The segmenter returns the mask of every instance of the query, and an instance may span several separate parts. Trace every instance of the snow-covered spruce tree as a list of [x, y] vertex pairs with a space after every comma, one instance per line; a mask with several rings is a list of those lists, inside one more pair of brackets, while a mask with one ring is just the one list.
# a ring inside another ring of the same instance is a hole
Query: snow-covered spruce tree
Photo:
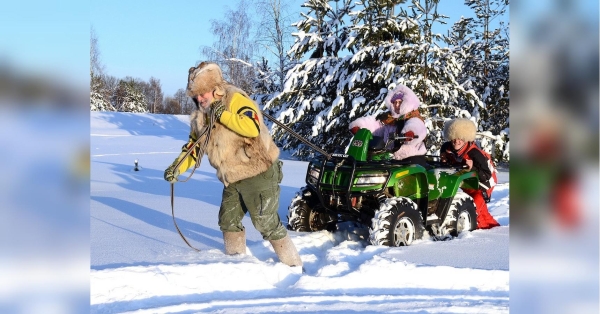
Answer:
[[[337, 78], [331, 75], [336, 75], [336, 66], [339, 61], [348, 57], [340, 58], [338, 55], [349, 35], [349, 27], [344, 24], [352, 4], [352, 0], [344, 0], [340, 2], [320, 0], [308, 0], [302, 6], [308, 9], [306, 13], [300, 13], [305, 19], [294, 24], [298, 28], [298, 32], [291, 34], [297, 38], [289, 53], [297, 63], [287, 74], [283, 91], [278, 94], [265, 105], [265, 109], [277, 117], [279, 121], [288, 124], [298, 133], [320, 147], [333, 152], [341, 151], [340, 147], [345, 139], [340, 140], [337, 128], [324, 130], [324, 124], [335, 127], [336, 123], [330, 123], [338, 118], [333, 116], [339, 113], [328, 112], [334, 103], [344, 100], [337, 95]], [[284, 130], [274, 126], [274, 137], [284, 149], [292, 150], [294, 155], [302, 159], [310, 157], [314, 152]], [[347, 130], [342, 130], [344, 137], [348, 134]], [[332, 8], [329, 3], [334, 4]]]
[[[507, 161], [509, 116], [509, 55], [508, 26], [502, 22], [494, 23], [492, 22], [505, 14], [509, 0], [465, 0], [465, 4], [473, 9], [475, 13], [476, 18], [462, 18], [452, 26], [452, 31], [445, 41], [451, 46], [463, 65], [463, 69], [458, 79], [465, 88], [472, 89], [481, 99], [481, 105], [478, 111], [472, 113], [472, 118], [478, 123], [478, 131], [483, 135], [480, 139], [480, 143], [483, 149], [492, 154], [496, 161]], [[497, 25], [496, 29], [492, 29], [492, 25]]]
[[256, 63], [255, 67], [255, 71], [256, 75], [253, 79], [254, 93], [250, 96], [254, 100], [259, 104], [263, 104], [263, 102], [271, 98], [271, 95], [277, 91], [278, 87], [276, 81], [278, 77], [277, 73], [269, 65], [267, 59], [263, 57], [260, 61]]
[[[294, 60], [301, 60], [308, 56], [313, 59], [320, 58], [324, 56], [337, 56], [348, 36], [350, 31], [349, 27], [345, 25], [344, 21], [354, 6], [352, 0], [330, 1], [332, 0], [307, 0], [302, 6], [309, 10], [301, 15], [305, 19], [293, 24], [298, 30], [298, 32], [291, 34], [295, 37], [295, 41], [289, 53]], [[332, 3], [333, 7], [329, 5]]]
[[90, 111], [115, 111], [114, 107], [112, 106], [110, 102], [105, 96], [106, 92], [103, 89], [103, 83], [101, 77], [91, 74], [90, 103]]
[[[319, 48], [318, 44], [324, 37], [334, 37], [333, 27], [329, 26], [330, 34], [303, 31], [297, 34], [297, 40], [292, 51], [299, 56], [312, 52], [311, 57], [287, 73], [285, 90], [266, 105], [277, 111], [276, 115], [280, 121], [290, 124], [295, 131], [329, 152], [340, 152], [344, 150], [350, 137], [347, 124], [358, 117], [375, 114], [386, 109], [383, 101], [389, 90], [400, 84], [410, 87], [419, 95], [423, 104], [422, 113], [425, 117], [429, 132], [427, 143], [430, 153], [437, 153], [442, 140], [443, 120], [456, 116], [468, 116], [480, 104], [476, 94], [463, 88], [455, 79], [462, 69], [450, 49], [438, 47], [433, 41], [435, 37], [431, 32], [431, 27], [421, 25], [425, 15], [420, 10], [424, 8], [431, 10], [436, 8], [431, 6], [419, 6], [413, 2], [412, 15], [402, 9], [398, 15], [391, 13], [394, 8], [394, 1], [365, 1], [357, 3], [356, 11], [345, 10], [351, 18], [352, 25], [342, 41], [345, 57], [334, 54], [320, 56], [314, 54]], [[312, 152], [284, 131], [275, 128], [275, 136], [286, 149], [294, 148], [294, 154], [302, 158], [309, 157]], [[306, 14], [307, 19], [297, 25], [336, 25], [329, 19], [323, 19], [322, 24], [314, 15]], [[323, 41], [323, 52], [327, 51], [327, 44], [334, 41]], [[323, 4], [308, 13], [314, 12], [319, 8], [332, 8]], [[377, 27], [367, 26], [375, 21]], [[430, 19], [441, 16], [430, 14]], [[367, 13], [375, 15], [371, 18]]]
[[143, 93], [135, 81], [130, 79], [131, 80], [121, 80], [119, 83], [119, 100], [120, 106], [118, 107], [118, 111], [123, 112], [139, 113], [143, 113], [147, 112], [147, 106], [145, 98]]
[[398, 82], [412, 88], [422, 101], [421, 112], [424, 117], [428, 131], [428, 135], [425, 143], [429, 154], [437, 155], [440, 147], [443, 142], [443, 128], [444, 122], [455, 117], [468, 117], [473, 112], [478, 110], [480, 103], [478, 96], [471, 90], [466, 89], [456, 80], [462, 69], [462, 65], [452, 50], [447, 47], [440, 47], [439, 42], [443, 41], [441, 35], [433, 32], [433, 26], [439, 23], [444, 24], [447, 17], [437, 11], [437, 0], [412, 0], [407, 9], [401, 8], [399, 15], [407, 24], [414, 27], [413, 35], [400, 51], [405, 57], [394, 62], [399, 65], [396, 75]]
[[405, 3], [407, 0], [382, 0], [378, 1], [360, 0], [355, 3], [362, 9], [351, 13], [353, 25], [352, 31], [357, 35], [348, 43], [349, 48], [357, 46], [361, 47], [374, 46], [384, 42], [402, 42], [406, 40], [405, 33], [394, 12], [397, 5]]

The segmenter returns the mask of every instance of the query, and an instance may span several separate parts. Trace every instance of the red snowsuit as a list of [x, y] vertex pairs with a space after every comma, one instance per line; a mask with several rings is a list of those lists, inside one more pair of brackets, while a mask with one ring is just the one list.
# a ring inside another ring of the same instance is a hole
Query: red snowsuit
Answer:
[[454, 160], [464, 163], [464, 160], [473, 160], [473, 169], [477, 172], [479, 180], [479, 189], [471, 189], [463, 188], [463, 191], [473, 198], [476, 208], [478, 229], [489, 229], [500, 225], [489, 212], [486, 203], [483, 193], [487, 193], [488, 201], [497, 182], [496, 170], [490, 156], [482, 150], [473, 142], [466, 143], [459, 151], [455, 151], [452, 146], [451, 142], [447, 142], [442, 145], [440, 155], [446, 153], [450, 153], [454, 155]]

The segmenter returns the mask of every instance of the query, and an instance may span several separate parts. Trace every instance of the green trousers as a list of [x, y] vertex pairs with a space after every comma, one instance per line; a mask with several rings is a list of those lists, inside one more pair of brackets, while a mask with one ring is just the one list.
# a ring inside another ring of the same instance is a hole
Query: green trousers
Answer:
[[282, 162], [278, 160], [266, 171], [256, 176], [233, 183], [223, 189], [222, 201], [219, 213], [219, 227], [222, 232], [238, 232], [244, 230], [242, 223], [242, 219], [247, 212], [249, 212], [251, 220], [254, 226], [261, 234], [264, 240], [278, 240], [283, 238], [287, 235], [287, 231], [281, 222], [278, 212], [280, 191], [279, 184], [283, 178], [282, 167]]

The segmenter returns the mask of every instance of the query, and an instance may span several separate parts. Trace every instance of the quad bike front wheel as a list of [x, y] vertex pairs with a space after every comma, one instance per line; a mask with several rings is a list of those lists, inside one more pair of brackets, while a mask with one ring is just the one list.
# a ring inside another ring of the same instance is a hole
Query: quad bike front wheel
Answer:
[[369, 230], [369, 237], [371, 244], [389, 246], [395, 247], [400, 246], [408, 246], [412, 244], [414, 240], [421, 239], [425, 230], [421, 213], [418, 209], [418, 205], [408, 198], [400, 197], [387, 199], [381, 203], [379, 210], [376, 211]]
[[323, 230], [333, 231], [335, 228], [335, 223], [336, 221], [332, 215], [325, 213], [316, 197], [313, 196], [311, 191], [308, 188], [304, 187], [296, 194], [288, 208], [288, 220], [287, 229], [292, 231], [305, 232], [311, 232]]

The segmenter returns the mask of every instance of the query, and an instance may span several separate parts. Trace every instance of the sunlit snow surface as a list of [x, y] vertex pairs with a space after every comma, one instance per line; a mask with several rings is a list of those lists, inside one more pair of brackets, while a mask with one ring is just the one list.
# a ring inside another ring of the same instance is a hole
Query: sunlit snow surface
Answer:
[[[509, 196], [508, 172], [501, 172], [489, 208], [492, 215], [501, 223], [502, 227], [465, 233], [450, 241], [435, 242], [427, 236], [408, 247], [393, 248], [368, 245], [368, 231], [348, 223], [340, 224], [339, 232], [289, 233], [304, 262], [304, 273], [279, 263], [268, 241], [264, 241], [246, 216], [243, 221], [247, 231], [248, 254], [244, 256], [226, 256], [223, 252], [222, 236], [217, 223], [222, 185], [215, 177], [214, 170], [205, 159], [188, 182], [175, 184], [175, 214], [179, 228], [199, 253], [187, 247], [175, 229], [171, 213], [169, 184], [163, 180], [163, 171], [175, 159], [188, 136], [188, 116], [114, 113], [91, 113], [91, 207], [90, 211], [91, 269], [90, 277], [91, 309], [92, 313], [193, 313], [197, 312], [234, 313], [285, 313], [290, 312], [313, 313], [345, 313], [356, 312], [379, 313], [398, 312], [457, 313], [507, 313], [509, 305]], [[307, 163], [290, 159], [284, 152], [281, 157], [284, 163], [279, 212], [281, 220], [286, 222], [287, 208], [295, 194], [304, 184]], [[140, 171], [133, 171], [136, 158], [139, 162]]]

